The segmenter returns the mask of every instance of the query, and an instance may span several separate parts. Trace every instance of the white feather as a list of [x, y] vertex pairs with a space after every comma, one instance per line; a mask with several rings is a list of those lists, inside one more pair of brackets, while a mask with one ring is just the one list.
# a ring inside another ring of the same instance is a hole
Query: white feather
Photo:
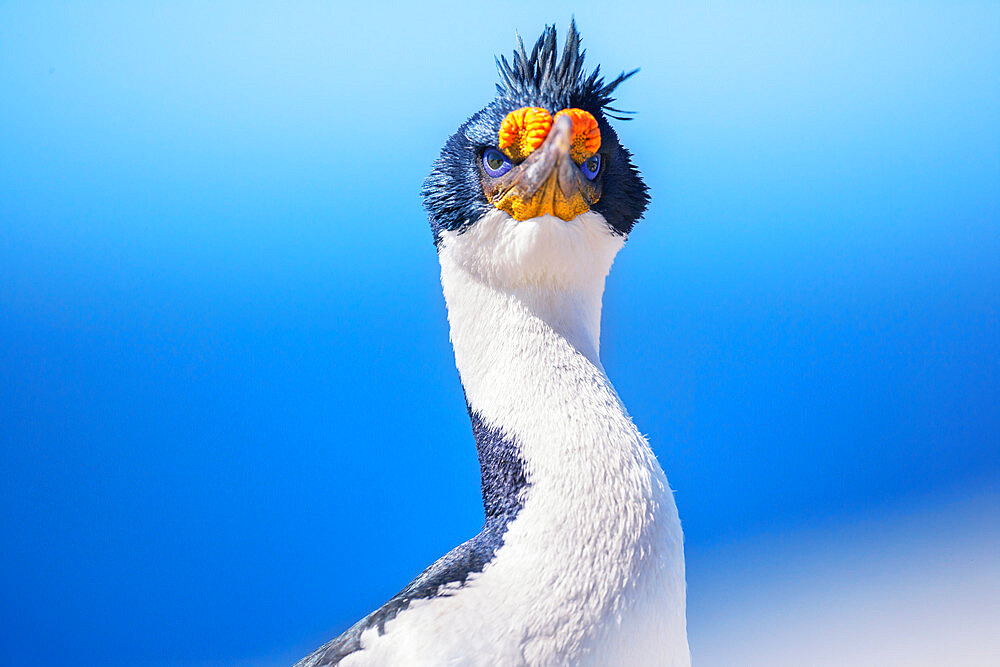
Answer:
[[449, 596], [416, 601], [386, 625], [383, 636], [372, 628], [362, 636], [363, 650], [347, 656], [341, 665], [638, 665], [685, 666], [690, 664], [686, 634], [684, 566], [681, 528], [672, 494], [654, 455], [622, 405], [599, 362], [600, 312], [605, 279], [624, 238], [613, 233], [601, 215], [590, 211], [569, 222], [547, 216], [517, 223], [500, 210], [489, 213], [464, 233], [444, 232], [439, 252], [456, 362], [471, 406], [485, 422], [518, 442], [529, 482], [519, 514], [509, 525], [503, 544], [486, 568]]

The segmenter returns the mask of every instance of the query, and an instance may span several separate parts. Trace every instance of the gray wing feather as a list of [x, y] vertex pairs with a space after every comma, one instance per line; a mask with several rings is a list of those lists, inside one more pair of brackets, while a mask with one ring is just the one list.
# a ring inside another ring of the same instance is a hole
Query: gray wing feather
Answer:
[[488, 527], [479, 535], [455, 548], [424, 571], [406, 587], [378, 609], [356, 623], [342, 634], [321, 647], [295, 665], [295, 667], [331, 667], [338, 664], [344, 657], [362, 649], [361, 634], [374, 626], [380, 635], [385, 634], [385, 624], [397, 616], [399, 612], [405, 610], [413, 600], [447, 596], [450, 592], [440, 590], [443, 585], [456, 582], [464, 584], [470, 574], [480, 572], [492, 556], [502, 535], [492, 535]]

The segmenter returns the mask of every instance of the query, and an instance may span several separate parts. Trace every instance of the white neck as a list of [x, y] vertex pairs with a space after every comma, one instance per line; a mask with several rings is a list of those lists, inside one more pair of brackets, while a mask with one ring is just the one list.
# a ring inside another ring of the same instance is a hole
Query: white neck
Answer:
[[[486, 424], [516, 442], [528, 481], [521, 510], [508, 527], [503, 545], [477, 585], [510, 599], [504, 608], [518, 610], [517, 616], [545, 637], [560, 637], [559, 642], [529, 642], [522, 650], [532, 664], [570, 657], [583, 662], [631, 655], [642, 664], [649, 652], [668, 651], [677, 658], [657, 663], [685, 665], [683, 561], [679, 523], [670, 490], [652, 452], [629, 418], [599, 362], [600, 316], [605, 277], [624, 239], [613, 234], [599, 214], [587, 213], [568, 223], [550, 217], [518, 223], [489, 214], [464, 234], [446, 233], [438, 250], [456, 360], [470, 407]], [[630, 632], [615, 628], [625, 618]]]
[[516, 223], [500, 211], [487, 215], [466, 233], [448, 233], [443, 237], [439, 253], [442, 269], [442, 284], [448, 308], [456, 360], [468, 395], [487, 390], [493, 379], [504, 372], [518, 371], [500, 382], [527, 378], [536, 374], [523, 363], [532, 360], [541, 349], [567, 345], [600, 370], [599, 352], [601, 308], [605, 279], [615, 256], [625, 239], [612, 234], [601, 216], [589, 212], [568, 223], [549, 216]]

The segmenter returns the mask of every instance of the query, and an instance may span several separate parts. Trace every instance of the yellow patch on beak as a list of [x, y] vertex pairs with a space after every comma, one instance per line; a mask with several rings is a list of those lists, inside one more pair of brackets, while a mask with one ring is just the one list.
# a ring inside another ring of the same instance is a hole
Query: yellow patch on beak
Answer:
[[565, 221], [570, 221], [580, 214], [589, 210], [590, 205], [579, 191], [568, 196], [558, 187], [555, 177], [551, 177], [531, 196], [526, 198], [514, 191], [509, 192], [493, 205], [507, 212], [516, 220], [521, 221], [547, 214], [554, 215]]

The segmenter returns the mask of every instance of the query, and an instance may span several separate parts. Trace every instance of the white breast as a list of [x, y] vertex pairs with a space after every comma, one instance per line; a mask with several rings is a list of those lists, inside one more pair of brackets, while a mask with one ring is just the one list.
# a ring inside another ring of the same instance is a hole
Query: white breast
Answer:
[[456, 359], [470, 406], [489, 425], [518, 443], [528, 480], [522, 507], [490, 564], [449, 596], [416, 601], [386, 625], [384, 636], [371, 629], [362, 638], [364, 649], [345, 658], [343, 665], [403, 664], [412, 665], [688, 665], [682, 535], [673, 495], [648, 445], [630, 419], [599, 363], [600, 309], [605, 277], [624, 238], [612, 234], [600, 214], [587, 213], [568, 223], [550, 216], [517, 223], [500, 211], [489, 214], [463, 234], [445, 233], [439, 255]]

